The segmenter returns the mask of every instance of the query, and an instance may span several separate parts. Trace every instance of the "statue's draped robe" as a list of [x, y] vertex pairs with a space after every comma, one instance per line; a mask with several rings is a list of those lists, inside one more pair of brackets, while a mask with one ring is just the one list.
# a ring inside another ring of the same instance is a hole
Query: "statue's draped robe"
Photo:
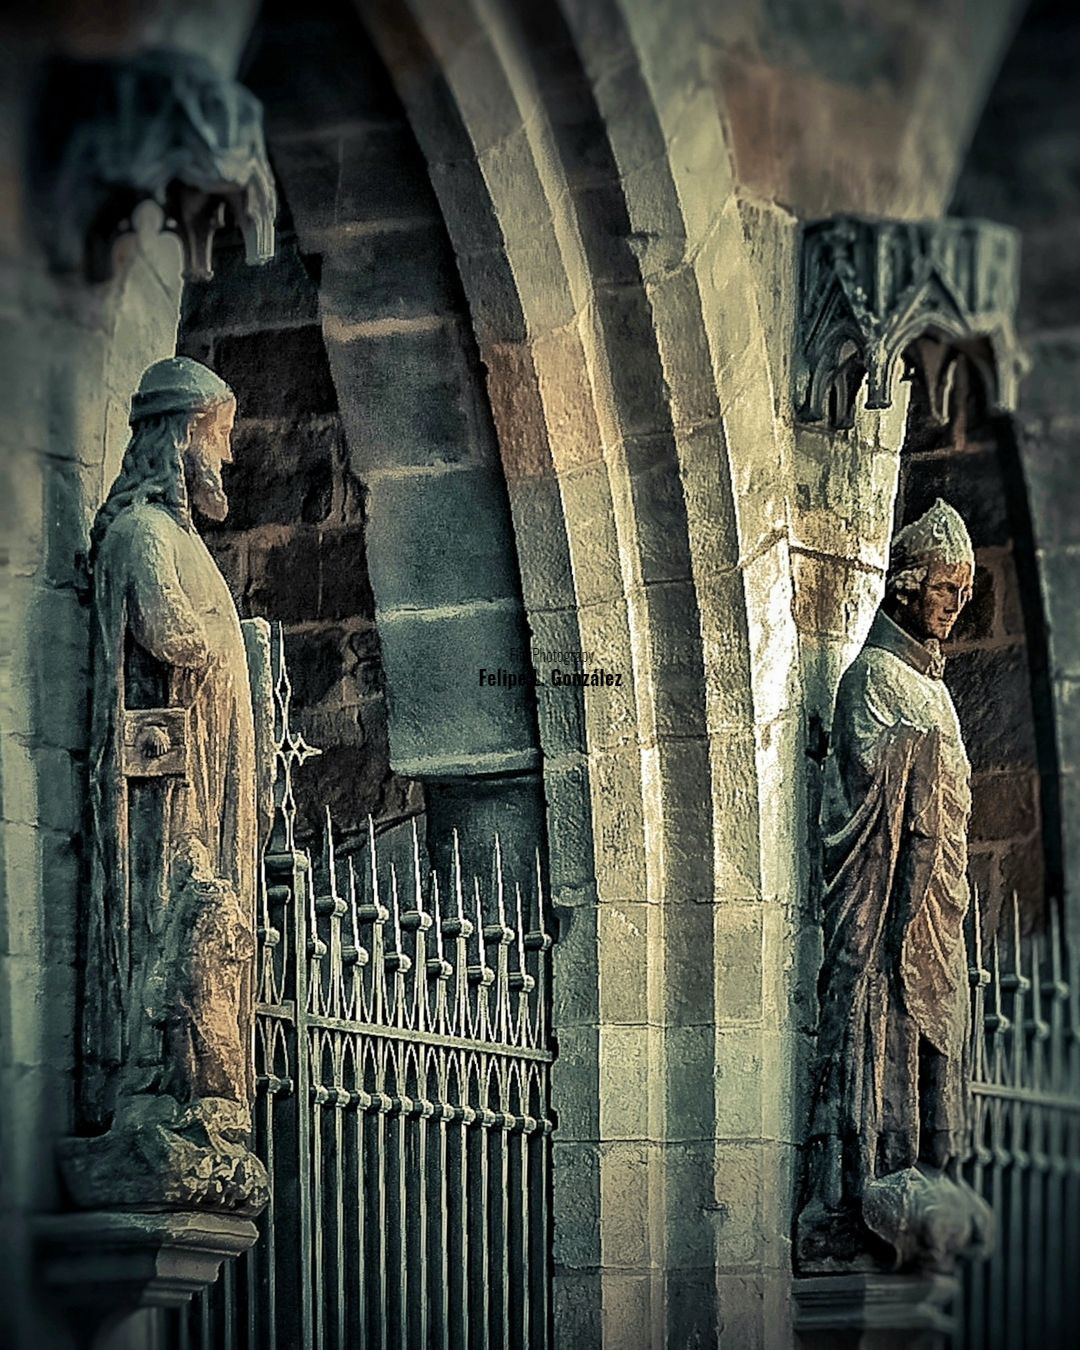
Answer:
[[[257, 854], [254, 728], [244, 641], [234, 602], [216, 564], [190, 521], [162, 505], [141, 502], [122, 511], [110, 525], [100, 545], [95, 567], [94, 680], [90, 775], [94, 823], [94, 857], [87, 931], [83, 1109], [89, 1123], [105, 1124], [114, 1106], [120, 1065], [130, 1077], [132, 1047], [146, 1037], [146, 970], [169, 936], [170, 867], [178, 856], [197, 855], [249, 928], [254, 911]], [[119, 730], [123, 706], [177, 706], [188, 710], [189, 771], [186, 778], [164, 778], [140, 785], [122, 777]], [[248, 1083], [204, 1087], [204, 1095], [230, 1095], [246, 1104], [252, 1086]], [[174, 1083], [127, 1083], [128, 1090], [176, 1090]], [[193, 1038], [200, 1039], [199, 1007], [190, 1008]], [[248, 962], [233, 965], [236, 980], [249, 982]], [[243, 1009], [249, 990], [237, 990], [237, 1007]], [[236, 1029], [240, 1046], [248, 1038], [246, 1025]], [[187, 986], [197, 991], [199, 975]], [[187, 1084], [194, 1096], [201, 1085]]]
[[840, 682], [825, 777], [822, 810], [825, 879], [824, 956], [819, 983], [818, 1071], [811, 1136], [839, 1141], [844, 1194], [861, 1196], [873, 1180], [914, 1166], [920, 1157], [954, 1158], [963, 1153], [967, 1102], [968, 985], [963, 923], [970, 899], [966, 877], [970, 770], [951, 697], [941, 678], [942, 658], [879, 612], [865, 645]]

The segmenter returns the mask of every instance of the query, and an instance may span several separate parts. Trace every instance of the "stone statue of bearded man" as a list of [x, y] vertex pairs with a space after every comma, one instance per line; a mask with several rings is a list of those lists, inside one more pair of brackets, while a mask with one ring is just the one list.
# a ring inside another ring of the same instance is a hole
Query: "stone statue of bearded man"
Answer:
[[939, 499], [925, 515], [899, 532], [893, 542], [885, 598], [861, 651], [840, 681], [823, 784], [824, 956], [818, 984], [820, 1015], [805, 1203], [796, 1226], [800, 1266], [807, 1271], [892, 1267], [948, 1269], [958, 1255], [984, 1247], [990, 1232], [990, 1211], [958, 1175], [969, 1126], [969, 985], [964, 926], [970, 898], [966, 876], [970, 768], [951, 696], [943, 680], [941, 647], [971, 595], [975, 560], [970, 539], [958, 512]]
[[91, 536], [93, 709], [91, 735], [92, 875], [85, 926], [86, 953], [82, 1011], [81, 1127], [90, 1136], [68, 1141], [62, 1163], [75, 1202], [97, 1208], [148, 1204], [257, 1211], [266, 1200], [266, 1173], [247, 1149], [252, 1095], [251, 1030], [258, 838], [269, 775], [263, 735], [257, 748], [251, 669], [262, 672], [254, 686], [264, 728], [269, 702], [265, 625], [241, 625], [226, 583], [194, 525], [193, 510], [219, 521], [228, 512], [220, 466], [229, 462], [235, 399], [227, 384], [199, 362], [178, 356], [150, 366], [131, 402], [131, 438], [117, 479], [96, 518]]

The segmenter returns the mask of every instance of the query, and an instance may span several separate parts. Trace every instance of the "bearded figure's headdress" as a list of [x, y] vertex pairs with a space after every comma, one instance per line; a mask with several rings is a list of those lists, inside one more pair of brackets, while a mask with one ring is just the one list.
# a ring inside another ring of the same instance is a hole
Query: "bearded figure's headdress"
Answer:
[[970, 536], [962, 518], [956, 510], [939, 497], [925, 514], [899, 531], [892, 542], [886, 585], [888, 594], [917, 590], [927, 576], [928, 563], [938, 561], [951, 565], [966, 563], [974, 567], [974, 552]]
[[144, 373], [131, 402], [130, 423], [133, 431], [118, 476], [95, 519], [91, 535], [91, 561], [96, 555], [106, 531], [119, 514], [132, 505], [151, 502], [165, 506], [183, 526], [191, 525], [183, 467], [183, 451], [189, 440], [191, 415], [206, 412], [235, 398], [229, 385], [202, 363], [180, 355], [153, 363]]

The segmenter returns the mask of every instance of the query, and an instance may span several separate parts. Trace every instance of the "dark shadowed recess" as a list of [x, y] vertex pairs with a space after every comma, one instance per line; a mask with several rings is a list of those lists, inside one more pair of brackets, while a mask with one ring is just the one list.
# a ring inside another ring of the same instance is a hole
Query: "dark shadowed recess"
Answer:
[[973, 595], [947, 647], [946, 681], [955, 701], [972, 768], [972, 810], [969, 876], [979, 895], [987, 932], [994, 931], [1015, 890], [1027, 929], [1045, 923], [1047, 898], [1061, 895], [1062, 875], [1058, 775], [1046, 629], [1036, 569], [1032, 527], [1011, 417], [992, 412], [975, 362], [959, 354], [945, 424], [933, 421], [924, 383], [913, 374], [897, 501], [897, 527], [920, 516], [941, 496], [964, 516], [977, 555]]

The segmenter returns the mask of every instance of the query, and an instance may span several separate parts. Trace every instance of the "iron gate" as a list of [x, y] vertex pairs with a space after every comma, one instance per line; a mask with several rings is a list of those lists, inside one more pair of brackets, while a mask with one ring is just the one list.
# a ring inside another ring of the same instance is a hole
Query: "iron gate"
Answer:
[[550, 948], [540, 856], [526, 886], [506, 879], [498, 838], [489, 880], [464, 876], [455, 839], [454, 866], [443, 884], [428, 869], [414, 828], [404, 875], [380, 859], [371, 821], [362, 867], [337, 855], [328, 814], [318, 863], [295, 847], [292, 773], [312, 751], [290, 728], [290, 687], [280, 632], [273, 652], [277, 768], [275, 826], [264, 864], [256, 1011], [256, 1149], [268, 1168], [274, 1192], [255, 1247], [189, 1308], [169, 1316], [166, 1340], [176, 1350], [541, 1350], [550, 1345], [549, 1194], [550, 1145], [548, 1001]]
[[964, 1350], [1065, 1350], [1076, 1345], [1080, 1327], [1080, 955], [1064, 941], [1054, 905], [1048, 934], [1023, 938], [1015, 895], [1004, 934], [991, 942], [987, 969], [975, 903], [972, 1040], [974, 1111], [973, 1149], [966, 1177], [994, 1210], [997, 1233], [991, 1257], [966, 1268], [959, 1345]]

